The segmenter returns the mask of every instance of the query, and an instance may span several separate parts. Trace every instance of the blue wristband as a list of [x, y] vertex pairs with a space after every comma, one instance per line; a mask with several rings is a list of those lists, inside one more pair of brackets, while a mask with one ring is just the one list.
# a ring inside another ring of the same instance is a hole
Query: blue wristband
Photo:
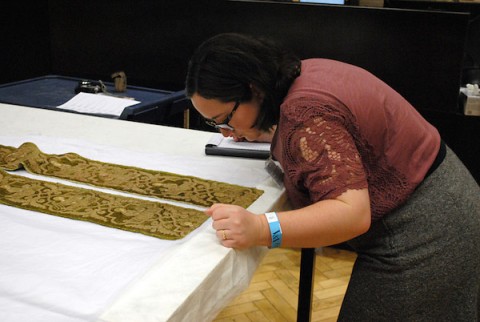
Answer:
[[280, 224], [278, 220], [277, 214], [274, 212], [268, 212], [270, 213], [265, 213], [266, 218], [269, 224], [269, 225], [271, 236], [272, 241], [271, 248], [276, 248], [281, 246], [282, 238], [282, 232]]

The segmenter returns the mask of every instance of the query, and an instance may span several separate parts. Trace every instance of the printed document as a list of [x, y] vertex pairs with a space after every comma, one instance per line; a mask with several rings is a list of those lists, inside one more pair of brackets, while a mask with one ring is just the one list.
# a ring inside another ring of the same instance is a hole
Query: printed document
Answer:
[[140, 102], [133, 99], [115, 97], [107, 95], [80, 92], [67, 102], [57, 107], [63, 109], [90, 114], [96, 114], [113, 115], [119, 117], [125, 108], [140, 103]]
[[270, 155], [270, 143], [252, 142], [242, 141], [244, 142], [236, 142], [233, 138], [229, 137], [223, 137], [223, 135], [219, 133], [211, 135], [212, 136], [205, 146], [205, 154], [210, 155], [230, 156], [241, 157], [263, 159], [267, 159]]
[[213, 134], [207, 144], [210, 145], [215, 146], [219, 148], [234, 149], [256, 150], [263, 151], [270, 151], [270, 143], [252, 142], [245, 141], [239, 142], [234, 141], [233, 137], [223, 137], [223, 135], [219, 133], [215, 133], [217, 134]]

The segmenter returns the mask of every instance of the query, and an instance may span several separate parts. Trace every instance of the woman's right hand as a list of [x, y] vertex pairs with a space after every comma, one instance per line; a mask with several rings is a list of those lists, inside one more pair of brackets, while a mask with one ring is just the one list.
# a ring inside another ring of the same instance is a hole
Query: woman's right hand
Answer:
[[216, 230], [216, 234], [221, 243], [226, 247], [238, 249], [244, 249], [256, 246], [269, 246], [271, 237], [270, 239], [269, 227], [265, 216], [261, 216], [254, 214], [239, 206], [224, 204], [214, 204], [204, 212], [213, 219], [212, 227]]

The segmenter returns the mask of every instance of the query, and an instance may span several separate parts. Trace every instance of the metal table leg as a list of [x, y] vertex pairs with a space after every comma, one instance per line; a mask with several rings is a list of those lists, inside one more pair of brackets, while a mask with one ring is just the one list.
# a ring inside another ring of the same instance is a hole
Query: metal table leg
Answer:
[[311, 307], [313, 292], [314, 273], [315, 263], [315, 248], [303, 248], [301, 251], [300, 278], [299, 285], [298, 306], [297, 313], [297, 322], [310, 322], [311, 316]]

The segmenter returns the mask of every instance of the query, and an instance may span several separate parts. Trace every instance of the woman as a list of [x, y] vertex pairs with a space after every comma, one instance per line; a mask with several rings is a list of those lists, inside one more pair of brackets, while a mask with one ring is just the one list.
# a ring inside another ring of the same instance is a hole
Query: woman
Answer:
[[213, 218], [213, 226], [223, 246], [241, 249], [261, 245], [272, 247], [317, 247], [347, 242], [358, 254], [339, 317], [343, 321], [475, 321], [479, 318], [480, 274], [480, 188], [452, 151], [442, 142], [438, 132], [409, 103], [390, 87], [363, 69], [333, 60], [321, 59], [300, 60], [293, 54], [268, 41], [238, 34], [221, 34], [206, 41], [197, 49], [190, 61], [186, 81], [187, 94], [200, 114], [225, 135], [238, 139], [272, 141], [272, 155], [284, 169], [284, 184], [294, 210], [263, 215], [253, 214], [240, 207], [222, 204], [214, 204], [205, 212]]

